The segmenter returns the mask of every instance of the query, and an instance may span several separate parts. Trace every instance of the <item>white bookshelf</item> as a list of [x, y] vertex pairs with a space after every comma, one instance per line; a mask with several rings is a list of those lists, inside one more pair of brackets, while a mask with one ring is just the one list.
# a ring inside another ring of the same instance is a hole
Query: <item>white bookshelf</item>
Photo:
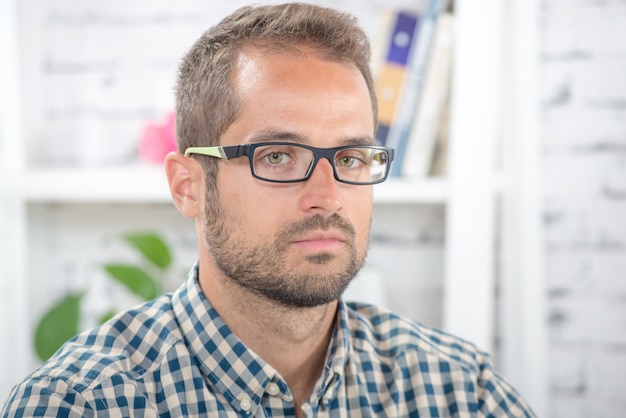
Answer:
[[[131, 166], [74, 169], [64, 168], [27, 171], [12, 181], [2, 185], [4, 192], [29, 203], [100, 202], [133, 203], [171, 203], [171, 198], [167, 186], [164, 169], [161, 165], [136, 164]], [[415, 181], [408, 181], [392, 178], [381, 184], [374, 186], [374, 199], [377, 204], [445, 204], [447, 197], [446, 180], [442, 178], [431, 178]]]
[[[496, 207], [499, 196], [512, 194], [507, 187], [511, 169], [496, 170], [494, 162], [501, 149], [503, 138], [500, 130], [503, 70], [502, 43], [509, 31], [504, 20], [513, 7], [529, 0], [488, 1], [456, 0], [457, 46], [453, 79], [453, 113], [447, 178], [430, 178], [419, 181], [392, 179], [374, 188], [375, 206], [401, 206], [404, 211], [412, 211], [421, 206], [438, 205], [445, 208], [445, 250], [443, 274], [443, 327], [471, 340], [491, 351], [494, 347], [496, 298], [495, 291], [497, 273], [495, 260], [498, 254], [494, 243], [499, 232]], [[37, 244], [28, 240], [31, 223], [45, 229], [45, 222], [32, 217], [45, 212], [49, 204], [76, 205], [99, 203], [157, 205], [171, 204], [162, 166], [139, 165], [97, 168], [33, 169], [25, 165], [28, 139], [24, 137], [25, 118], [21, 110], [17, 29], [17, 0], [0, 0], [0, 53], [4, 64], [0, 66], [2, 123], [5, 155], [0, 156], [2, 175], [0, 182], [0, 231], [8, 235], [4, 239], [11, 244], [11, 253], [0, 254], [0, 288], [11, 295], [3, 295], [0, 323], [3, 341], [0, 347], [0, 370], [9, 370], [0, 374], [0, 398], [6, 395], [11, 385], [32, 368], [29, 358], [31, 322], [29, 295], [34, 291], [30, 277], [31, 264], [38, 261]], [[533, 379], [543, 379], [546, 372], [532, 367], [516, 384], [522, 392], [532, 391]], [[512, 314], [504, 315], [508, 326], [529, 328], [524, 306]], [[532, 350], [533, 336], [526, 334], [518, 342], [531, 351], [522, 358], [526, 362], [541, 359], [544, 353]], [[545, 393], [534, 393], [537, 412], [545, 410]], [[526, 22], [516, 22], [532, 32], [535, 23], [530, 16]], [[532, 255], [526, 252], [524, 261], [532, 263]], [[537, 298], [538, 287], [527, 286]], [[510, 224], [516, 224], [518, 218], [506, 218]], [[524, 370], [524, 365], [516, 365], [515, 370]], [[519, 279], [537, 281], [540, 277]], [[4, 343], [7, 332], [11, 343]], [[508, 236], [513, 240], [527, 237]], [[536, 235], [533, 244], [540, 245]]]
[[79, 169], [65, 168], [27, 171], [18, 179], [8, 186], [11, 193], [30, 203], [99, 202], [132, 203], [166, 203], [171, 202], [166, 180], [164, 168], [158, 165], [152, 165], [136, 164], [138, 165], [100, 168], [85, 168]]

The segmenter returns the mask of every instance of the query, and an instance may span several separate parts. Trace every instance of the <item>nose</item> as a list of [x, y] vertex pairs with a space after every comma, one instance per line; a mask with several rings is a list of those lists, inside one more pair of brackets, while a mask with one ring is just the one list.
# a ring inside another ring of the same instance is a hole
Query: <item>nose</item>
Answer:
[[339, 211], [343, 205], [343, 199], [341, 191], [341, 184], [335, 179], [332, 164], [325, 158], [321, 158], [317, 163], [308, 179], [302, 183], [303, 189], [301, 200], [302, 209], [307, 212], [320, 212], [333, 213]]

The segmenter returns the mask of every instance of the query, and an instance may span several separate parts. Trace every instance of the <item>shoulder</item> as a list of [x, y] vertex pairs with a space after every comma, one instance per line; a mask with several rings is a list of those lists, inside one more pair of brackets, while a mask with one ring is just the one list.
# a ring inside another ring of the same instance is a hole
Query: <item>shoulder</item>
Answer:
[[346, 303], [345, 308], [345, 327], [350, 334], [355, 372], [364, 375], [363, 380], [374, 379], [377, 393], [381, 391], [380, 382], [385, 382], [393, 396], [403, 396], [406, 404], [418, 408], [422, 403], [452, 413], [452, 407], [462, 410], [472, 411], [480, 416], [534, 416], [533, 412], [513, 387], [495, 371], [490, 355], [470, 342], [441, 330], [393, 313], [385, 309], [362, 303]]
[[473, 374], [478, 372], [484, 363], [489, 362], [489, 357], [487, 353], [481, 350], [472, 343], [442, 330], [394, 313], [384, 308], [358, 302], [346, 302], [346, 308], [348, 327], [352, 336], [352, 345], [356, 351], [386, 360], [393, 361], [412, 359], [417, 360], [427, 358], [431, 361], [437, 361]]
[[50, 385], [56, 387], [66, 387], [68, 391], [83, 392], [100, 385], [104, 382], [117, 381], [121, 378], [126, 382], [138, 381], [145, 375], [158, 369], [166, 358], [168, 353], [182, 338], [172, 311], [170, 295], [165, 295], [157, 299], [118, 314], [104, 324], [80, 334], [69, 341], [51, 358], [25, 380], [21, 385]]

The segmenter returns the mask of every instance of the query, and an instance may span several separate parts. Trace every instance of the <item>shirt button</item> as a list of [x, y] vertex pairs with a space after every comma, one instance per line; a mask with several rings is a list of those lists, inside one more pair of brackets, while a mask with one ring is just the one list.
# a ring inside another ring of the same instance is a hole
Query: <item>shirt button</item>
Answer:
[[280, 390], [277, 384], [273, 382], [271, 382], [267, 385], [266, 390], [266, 391], [269, 395], [274, 396], [278, 395], [280, 391]]
[[252, 405], [251, 402], [250, 398], [246, 395], [245, 395], [241, 398], [240, 402], [240, 406], [242, 410], [246, 412], [250, 411]]

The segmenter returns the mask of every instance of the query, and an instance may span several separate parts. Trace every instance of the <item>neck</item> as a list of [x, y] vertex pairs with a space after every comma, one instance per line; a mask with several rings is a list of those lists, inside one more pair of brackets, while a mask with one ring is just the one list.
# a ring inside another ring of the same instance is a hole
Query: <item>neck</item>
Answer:
[[[205, 295], [224, 321], [240, 340], [280, 373], [286, 381], [294, 395], [297, 409], [308, 398], [324, 368], [326, 355], [333, 330], [336, 315], [337, 301], [324, 305], [308, 308], [287, 307], [276, 302], [252, 293], [226, 280], [214, 280], [218, 276], [209, 277], [203, 274], [202, 264], [200, 270], [200, 284]], [[205, 273], [214, 274], [218, 272], [208, 272], [205, 268]]]

